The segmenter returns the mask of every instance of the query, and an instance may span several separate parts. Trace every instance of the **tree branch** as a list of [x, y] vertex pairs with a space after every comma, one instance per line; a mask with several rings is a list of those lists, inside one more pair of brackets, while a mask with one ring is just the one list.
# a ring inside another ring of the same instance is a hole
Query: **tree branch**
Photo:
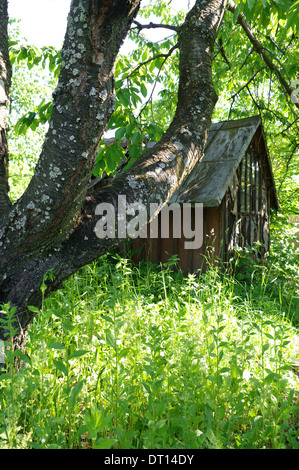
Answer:
[[284, 66], [281, 62], [279, 58], [268, 48], [264, 46], [263, 47], [265, 51], [266, 51], [273, 56], [273, 57], [278, 63], [284, 71], [289, 81], [290, 81], [290, 78], [287, 71]]
[[[281, 73], [271, 60], [269, 56], [266, 52], [266, 48], [261, 44], [253, 32], [243, 13], [239, 13], [237, 19], [237, 23], [241, 25], [246, 35], [250, 41], [255, 51], [259, 54], [266, 64], [269, 69], [273, 71], [282, 87], [290, 98], [293, 91], [290, 85], [284, 78]], [[233, 0], [229, 0], [228, 8], [233, 14], [237, 10], [237, 6]], [[295, 106], [299, 109], [299, 103], [294, 103]]]
[[244, 66], [246, 65], [247, 61], [252, 53], [253, 53], [254, 49], [252, 48], [247, 55], [244, 61], [239, 69], [241, 71]]
[[156, 87], [158, 78], [165, 63], [169, 57], [170, 57], [174, 50], [175, 50], [178, 48], [178, 44], [176, 44], [165, 54], [161, 54], [158, 56], [163, 57], [164, 57], [163, 63], [161, 65], [156, 76], [155, 82], [149, 97], [145, 104], [144, 105], [141, 109], [138, 116], [139, 118], [142, 113], [152, 99], [154, 91]]
[[254, 79], [260, 71], [261, 71], [268, 67], [265, 65], [261, 67], [252, 75], [252, 76], [241, 88], [229, 98], [234, 100], [237, 95], [241, 93], [241, 92], [244, 88], [248, 87], [248, 86]]
[[266, 35], [265, 37], [279, 50], [279, 53], [280, 51], [282, 55], [285, 55], [285, 51], [282, 50], [278, 45], [270, 36], [271, 35]]
[[1, 215], [6, 213], [12, 206], [8, 195], [9, 191], [8, 178], [8, 149], [6, 137], [6, 125], [8, 110], [7, 108], [9, 92], [11, 81], [11, 65], [9, 59], [7, 26], [8, 22], [7, 7], [7, 0], [5, 0], [0, 2], [0, 29], [1, 33], [0, 36], [0, 211]]
[[149, 24], [145, 25], [144, 25], [139, 22], [135, 20], [133, 20], [133, 23], [136, 24], [136, 27], [130, 29], [138, 29], [138, 33], [139, 32], [143, 29], [152, 29], [163, 28], [171, 30], [178, 32], [179, 31], [179, 27], [173, 25], [165, 24], [158, 24], [150, 22]]
[[222, 38], [220, 37], [218, 41], [219, 47], [219, 51], [223, 58], [225, 62], [228, 66], [229, 70], [231, 67], [231, 65], [226, 55], [224, 48], [224, 46]]
[[136, 74], [140, 68], [141, 68], [149, 63], [150, 63], [158, 58], [163, 58], [167, 59], [172, 53], [172, 52], [178, 48], [178, 43], [177, 43], [166, 53], [160, 53], [140, 63], [133, 71], [128, 74], [130, 75], [125, 76], [124, 79], [127, 79]]
[[278, 189], [278, 192], [280, 192], [283, 185], [287, 176], [289, 168], [289, 166], [294, 155], [295, 155], [297, 148], [298, 150], [299, 144], [299, 143], [296, 143], [292, 151], [287, 160], [286, 167], [286, 169], [283, 177], [282, 178], [280, 185]]
[[282, 135], [287, 131], [295, 124], [296, 124], [299, 119], [299, 117], [296, 117], [294, 121], [292, 122], [285, 128], [281, 131], [279, 133], [275, 134], [275, 137], [279, 137], [277, 136]]

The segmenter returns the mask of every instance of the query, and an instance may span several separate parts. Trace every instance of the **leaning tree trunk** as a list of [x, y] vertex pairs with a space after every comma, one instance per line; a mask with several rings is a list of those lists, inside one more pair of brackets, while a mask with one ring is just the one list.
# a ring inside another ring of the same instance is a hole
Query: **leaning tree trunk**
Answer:
[[[54, 93], [53, 112], [41, 154], [33, 177], [23, 196], [11, 207], [7, 197], [7, 152], [4, 136], [1, 143], [0, 192], [1, 215], [0, 228], [0, 304], [9, 303], [18, 307], [16, 318], [21, 333], [32, 319], [32, 313], [26, 309], [26, 305], [39, 305], [41, 301], [40, 287], [45, 273], [54, 269], [55, 279], [49, 283], [46, 295], [59, 287], [61, 283], [79, 268], [107, 252], [122, 240], [116, 238], [98, 239], [94, 230], [97, 222], [96, 207], [100, 202], [113, 204], [117, 219], [118, 207], [118, 195], [125, 195], [128, 204], [138, 202], [148, 207], [150, 203], [158, 203], [158, 212], [202, 157], [217, 97], [213, 87], [211, 70], [213, 47], [226, 7], [226, 0], [198, 0], [179, 29], [180, 75], [177, 110], [172, 123], [159, 142], [145, 153], [128, 172], [116, 176], [109, 185], [88, 187], [97, 152], [97, 147], [114, 108], [113, 75], [115, 60], [120, 46], [139, 8], [139, 0], [72, 0], [62, 55], [62, 65], [58, 85]], [[7, 96], [10, 73], [7, 51], [7, 39], [1, 31], [0, 45], [2, 50], [0, 57], [1, 74]], [[1, 0], [1, 28], [6, 16], [7, 0]], [[0, 121], [1, 136], [4, 135], [4, 121]]]
[[7, 108], [10, 84], [11, 80], [11, 66], [9, 60], [7, 26], [7, 6], [6, 2], [1, 2], [0, 5], [0, 213], [2, 218], [6, 212], [11, 206], [10, 200], [8, 194], [9, 190], [8, 181], [8, 150], [5, 132], [7, 113]]

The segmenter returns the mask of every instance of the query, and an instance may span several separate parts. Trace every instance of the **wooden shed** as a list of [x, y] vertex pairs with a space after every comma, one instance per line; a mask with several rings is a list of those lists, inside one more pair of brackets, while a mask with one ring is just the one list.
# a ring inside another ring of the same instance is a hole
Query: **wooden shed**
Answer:
[[[185, 237], [175, 238], [173, 230], [171, 212], [170, 213], [170, 231], [168, 239], [163, 237], [142, 239], [138, 238], [134, 239], [131, 246], [134, 261], [138, 262], [142, 259], [146, 259], [154, 263], [165, 263], [173, 255], [178, 255], [179, 261], [179, 266], [185, 274], [199, 270], [203, 272], [207, 267], [207, 256], [225, 261], [234, 247], [252, 246], [256, 242], [261, 242], [264, 246], [264, 252], [269, 250], [270, 238], [270, 208], [278, 209], [279, 205], [261, 117], [256, 116], [238, 120], [220, 122], [211, 125], [203, 159], [198, 163], [189, 176], [171, 198], [168, 204], [177, 203], [181, 204], [190, 203], [193, 208], [197, 202], [203, 204], [203, 242], [201, 247], [197, 249], [185, 249]], [[159, 213], [158, 226], [161, 232], [161, 222]], [[194, 220], [194, 209], [191, 216]]]

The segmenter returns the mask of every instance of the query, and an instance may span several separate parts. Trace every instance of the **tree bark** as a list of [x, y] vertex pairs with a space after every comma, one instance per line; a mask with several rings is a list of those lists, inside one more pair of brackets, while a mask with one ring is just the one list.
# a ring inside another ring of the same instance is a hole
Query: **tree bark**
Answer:
[[169, 128], [158, 143], [143, 155], [130, 170], [117, 176], [105, 186], [97, 185], [88, 190], [88, 183], [96, 157], [97, 147], [113, 109], [113, 74], [115, 59], [121, 44], [139, 8], [139, 0], [73, 0], [63, 50], [62, 67], [58, 85], [54, 94], [53, 111], [49, 129], [35, 173], [25, 193], [0, 221], [0, 304], [9, 302], [18, 307], [16, 320], [22, 332], [32, 319], [32, 313], [26, 309], [26, 305], [39, 305], [41, 301], [40, 287], [45, 273], [54, 269], [55, 280], [48, 283], [47, 295], [61, 286], [62, 281], [82, 267], [121, 242], [121, 237], [98, 239], [94, 231], [97, 222], [96, 207], [101, 202], [112, 203], [118, 220], [118, 195], [125, 195], [128, 203], [138, 202], [148, 207], [150, 203], [158, 203], [157, 212], [165, 205], [173, 193], [202, 157], [217, 97], [213, 86], [211, 69], [213, 48], [226, 6], [226, 0], [198, 0], [178, 32], [180, 53], [178, 104], [175, 116]]
[[8, 46], [7, 24], [8, 20], [7, 13], [7, 0], [0, 2], [0, 30], [3, 34], [0, 34], [0, 213], [5, 214], [11, 206], [10, 200], [8, 194], [9, 190], [8, 181], [8, 150], [5, 132], [6, 128], [8, 98], [11, 80], [11, 67], [9, 59]]

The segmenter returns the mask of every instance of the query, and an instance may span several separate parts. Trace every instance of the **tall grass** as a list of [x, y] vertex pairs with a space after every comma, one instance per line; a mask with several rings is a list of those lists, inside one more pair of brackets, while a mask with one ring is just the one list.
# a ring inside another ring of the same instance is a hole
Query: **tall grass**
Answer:
[[[283, 308], [282, 299], [272, 297], [270, 271], [255, 267], [250, 274], [250, 280], [226, 276], [215, 268], [202, 276], [185, 278], [167, 268], [156, 267], [148, 263], [135, 267], [127, 260], [107, 255], [82, 269], [65, 283], [62, 289], [44, 302], [29, 331], [24, 366], [18, 372], [14, 371], [14, 352], [6, 350], [8, 371], [0, 377], [0, 448], [113, 448], [117, 449], [164, 448], [184, 449], [209, 448], [215, 449], [260, 448], [298, 448], [298, 371], [296, 364], [298, 349], [298, 331]], [[11, 312], [4, 306], [9, 327]]]

